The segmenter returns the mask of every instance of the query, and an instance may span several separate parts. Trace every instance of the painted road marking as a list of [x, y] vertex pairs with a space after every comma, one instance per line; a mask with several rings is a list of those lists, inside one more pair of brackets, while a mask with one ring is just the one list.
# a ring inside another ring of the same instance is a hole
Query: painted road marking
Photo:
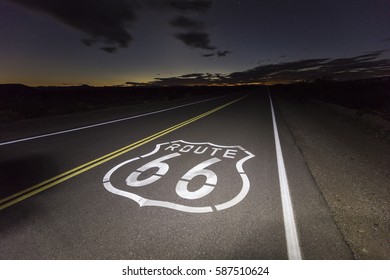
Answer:
[[222, 97], [218, 97], [199, 101], [181, 105], [176, 106], [164, 109], [151, 112], [133, 116], [105, 122], [80, 127], [71, 129], [64, 130], [56, 132], [39, 135], [20, 139], [4, 142], [0, 143], [0, 146], [3, 146], [16, 143], [48, 137], [78, 131], [92, 128], [120, 122], [147, 116], [156, 114], [168, 111], [193, 105], [219, 99], [227, 97], [225, 96], [220, 96]]
[[272, 114], [273, 125], [275, 142], [277, 159], [278, 170], [280, 187], [282, 203], [284, 222], [285, 231], [287, 246], [288, 258], [298, 260], [302, 259], [299, 243], [297, 231], [292, 204], [288, 182], [284, 162], [277, 126], [273, 105], [272, 101], [271, 96], [268, 90]]
[[84, 164], [33, 186], [0, 200], [0, 211], [39, 193], [56, 185], [87, 171], [108, 161], [126, 153], [176, 130], [198, 120], [216, 112], [239, 101], [248, 96], [247, 95], [215, 108], [195, 117], [159, 132], [140, 140], [106, 155]]
[[[177, 157], [181, 155], [180, 153], [174, 153], [172, 154], [166, 155], [150, 162], [137, 169], [137, 170], [130, 174], [126, 180], [126, 184], [131, 187], [142, 187], [146, 185], [148, 185], [157, 181], [168, 172], [169, 168], [169, 166], [165, 161], [175, 157]], [[153, 168], [158, 168], [157, 172], [153, 175], [147, 178], [148, 179], [139, 180], [138, 177], [144, 172]]]
[[[149, 206], [169, 208], [174, 210], [192, 213], [207, 213], [215, 211], [220, 211], [235, 206], [245, 198], [249, 191], [250, 187], [250, 182], [243, 168], [244, 163], [255, 156], [251, 153], [240, 146], [222, 146], [209, 143], [194, 143], [180, 140], [157, 144], [155, 149], [150, 153], [125, 161], [115, 166], [107, 172], [103, 179], [103, 184], [107, 191], [120, 196], [128, 198], [138, 203], [140, 207]], [[240, 189], [237, 195], [226, 202], [208, 206], [190, 206], [163, 200], [147, 198], [137, 194], [137, 188], [151, 185], [160, 180], [167, 174], [170, 169], [170, 161], [173, 159], [178, 159], [187, 154], [210, 156], [214, 156], [217, 152], [221, 158], [213, 157], [198, 164], [185, 173], [179, 180], [175, 186], [176, 195], [186, 200], [198, 200], [210, 194], [216, 186], [218, 181], [217, 174], [208, 168], [213, 165], [221, 162], [224, 158], [234, 164], [234, 158], [237, 156], [237, 162], [234, 166], [242, 182]], [[126, 180], [127, 187], [123, 189], [113, 183], [112, 177], [118, 170], [131, 163], [154, 155], [158, 156], [157, 153], [163, 154], [138, 168], [130, 168], [130, 174]], [[189, 182], [199, 175], [206, 177], [206, 183], [195, 190], [189, 191], [188, 186]], [[138, 180], [141, 173], [158, 168], [153, 174], [146, 178]], [[241, 150], [240, 157], [236, 154]]]
[[[218, 179], [217, 174], [213, 171], [205, 168], [221, 161], [221, 159], [214, 157], [203, 162], [197, 165], [191, 169], [185, 174], [182, 177], [178, 182], [176, 186], [176, 192], [180, 197], [191, 200], [203, 198], [212, 192], [217, 184]], [[188, 191], [188, 185], [192, 179], [200, 175], [206, 176], [206, 182], [202, 187], [195, 191]]]

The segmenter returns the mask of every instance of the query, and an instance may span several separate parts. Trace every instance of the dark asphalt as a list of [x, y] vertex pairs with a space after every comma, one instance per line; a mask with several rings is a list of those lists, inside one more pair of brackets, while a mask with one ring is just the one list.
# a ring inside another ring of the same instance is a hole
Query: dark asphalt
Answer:
[[[266, 90], [253, 94], [231, 105], [111, 160], [51, 188], [0, 211], [0, 259], [287, 259], [287, 252], [270, 104]], [[0, 199], [123, 147], [233, 100], [238, 96], [208, 102], [114, 124], [0, 147], [0, 159], [1, 178]], [[275, 103], [276, 116], [303, 259], [350, 259], [352, 255], [334, 221], [326, 203], [318, 189]], [[208, 142], [219, 146], [239, 146], [256, 156], [243, 163], [243, 172], [237, 171], [237, 162], [248, 154], [238, 148], [219, 148], [205, 144], [195, 144], [180, 151], [186, 143], [175, 149], [167, 150], [168, 144], [152, 155], [137, 159], [118, 168], [110, 177], [110, 183], [119, 190], [149, 199], [194, 207], [211, 207], [212, 213], [190, 213], [162, 207], [150, 206], [140, 207], [136, 201], [108, 191], [103, 184], [103, 179], [110, 170], [121, 163], [153, 152], [157, 144], [168, 143], [178, 140], [196, 143]], [[216, 174], [217, 184], [207, 181], [205, 176], [197, 176], [188, 181], [188, 193], [196, 192], [206, 182], [213, 190], [199, 199], [188, 199], [177, 194], [176, 185], [190, 169], [212, 158], [221, 160], [204, 168]], [[139, 175], [137, 180], [141, 181], [161, 172], [158, 180], [148, 185], [137, 187], [126, 185], [126, 178], [144, 165], [160, 157], [178, 152], [179, 156], [163, 161], [169, 166], [168, 170], [149, 169]], [[243, 183], [242, 174], [247, 175], [250, 185], [249, 193], [238, 204], [218, 212], [215, 206], [233, 199], [242, 189]]]

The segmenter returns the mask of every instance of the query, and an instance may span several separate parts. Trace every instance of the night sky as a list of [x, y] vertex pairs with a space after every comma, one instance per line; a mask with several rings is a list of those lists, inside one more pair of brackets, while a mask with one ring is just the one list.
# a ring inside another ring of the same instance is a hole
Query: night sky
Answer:
[[43, 85], [129, 85], [148, 84], [152, 85], [197, 84], [234, 84], [286, 82], [328, 77], [342, 80], [390, 75], [390, 0], [384, 0], [209, 0], [145, 0], [141, 1], [123, 0], [0, 0], [0, 83], [21, 83], [32, 86]]

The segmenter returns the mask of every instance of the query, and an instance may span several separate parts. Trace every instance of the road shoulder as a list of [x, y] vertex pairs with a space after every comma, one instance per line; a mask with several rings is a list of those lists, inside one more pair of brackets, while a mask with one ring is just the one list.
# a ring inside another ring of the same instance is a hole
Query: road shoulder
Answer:
[[353, 252], [356, 259], [390, 259], [390, 245], [388, 231], [390, 227], [389, 207], [390, 195], [389, 189], [390, 183], [390, 145], [375, 134], [364, 125], [340, 113], [330, 110], [326, 106], [310, 101], [300, 101], [284, 96], [275, 96], [277, 106], [291, 131], [300, 150], [312, 174], [315, 181], [330, 207], [332, 214], [346, 241]]

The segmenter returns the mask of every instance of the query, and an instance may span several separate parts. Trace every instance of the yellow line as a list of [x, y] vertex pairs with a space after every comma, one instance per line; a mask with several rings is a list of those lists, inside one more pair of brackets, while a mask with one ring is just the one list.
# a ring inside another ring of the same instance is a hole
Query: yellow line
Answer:
[[202, 114], [154, 134], [117, 150], [101, 157], [86, 163], [68, 171], [51, 178], [33, 186], [0, 200], [0, 211], [4, 209], [28, 198], [54, 186], [89, 170], [104, 163], [117, 157], [141, 146], [176, 130], [228, 106], [246, 97], [244, 96], [208, 111]]

